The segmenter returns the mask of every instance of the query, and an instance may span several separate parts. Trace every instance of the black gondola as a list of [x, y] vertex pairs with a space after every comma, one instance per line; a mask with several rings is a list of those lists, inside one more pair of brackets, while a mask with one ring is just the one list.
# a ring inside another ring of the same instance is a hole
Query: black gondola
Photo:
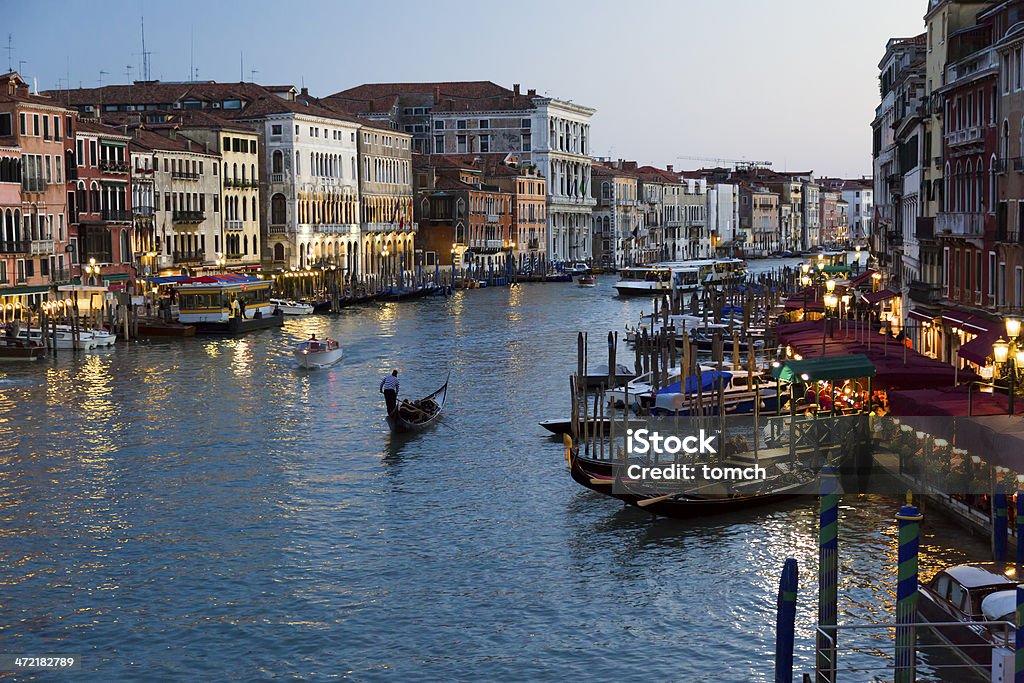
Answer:
[[620, 479], [616, 487], [614, 464], [610, 461], [601, 461], [579, 456], [570, 437], [564, 437], [566, 445], [566, 454], [572, 478], [586, 488], [620, 500], [627, 504], [640, 508], [656, 516], [683, 519], [726, 513], [788, 500], [797, 496], [814, 492], [815, 483], [813, 478], [791, 474], [778, 477], [774, 488], [768, 492], [713, 494], [686, 494], [660, 495], [656, 492], [646, 492], [631, 488]]
[[395, 410], [386, 417], [390, 430], [396, 433], [414, 432], [423, 430], [438, 420], [445, 404], [448, 386], [448, 377], [445, 383], [436, 391], [421, 399], [414, 401], [400, 400]]

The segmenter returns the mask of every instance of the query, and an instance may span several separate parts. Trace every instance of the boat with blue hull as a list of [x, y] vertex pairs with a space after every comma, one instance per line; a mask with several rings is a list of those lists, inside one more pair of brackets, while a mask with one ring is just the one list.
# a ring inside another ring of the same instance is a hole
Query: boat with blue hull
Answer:
[[[636, 413], [648, 413], [653, 416], [665, 416], [718, 415], [720, 402], [725, 414], [732, 415], [753, 414], [756, 408], [757, 412], [776, 413], [779, 407], [778, 395], [774, 382], [769, 383], [760, 373], [749, 374], [713, 370], [687, 377], [685, 391], [680, 380], [651, 392], [638, 394], [632, 406]], [[718, 400], [720, 392], [723, 400]]]

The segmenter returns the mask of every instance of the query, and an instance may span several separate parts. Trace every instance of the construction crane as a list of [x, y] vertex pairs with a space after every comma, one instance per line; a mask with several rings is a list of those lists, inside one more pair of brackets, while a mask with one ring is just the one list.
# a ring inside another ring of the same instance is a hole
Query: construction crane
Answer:
[[690, 156], [678, 156], [677, 159], [684, 160], [706, 162], [711, 162], [730, 165], [738, 169], [745, 168], [749, 169], [758, 168], [769, 168], [773, 165], [771, 161], [756, 161], [716, 158]]

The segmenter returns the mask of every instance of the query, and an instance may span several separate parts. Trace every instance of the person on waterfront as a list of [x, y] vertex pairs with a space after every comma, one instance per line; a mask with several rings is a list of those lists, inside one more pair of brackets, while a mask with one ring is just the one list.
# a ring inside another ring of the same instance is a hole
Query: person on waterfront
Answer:
[[231, 317], [236, 318], [240, 317], [240, 308], [238, 300], [236, 297], [232, 297], [230, 303]]
[[244, 299], [238, 299], [239, 307], [240, 317], [244, 319], [245, 317], [245, 310], [246, 308]]
[[384, 394], [388, 414], [393, 413], [397, 406], [397, 397], [399, 389], [398, 370], [393, 370], [391, 374], [383, 378], [380, 384], [379, 391]]

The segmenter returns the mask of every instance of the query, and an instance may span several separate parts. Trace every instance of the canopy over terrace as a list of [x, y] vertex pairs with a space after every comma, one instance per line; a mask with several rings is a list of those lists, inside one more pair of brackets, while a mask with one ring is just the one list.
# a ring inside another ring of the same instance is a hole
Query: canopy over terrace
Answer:
[[789, 360], [773, 366], [771, 372], [773, 377], [785, 382], [812, 382], [825, 381], [834, 382], [849, 379], [869, 378], [875, 376], [876, 370], [871, 361], [865, 356], [861, 354], [857, 354], [838, 358], [813, 358], [798, 360]]
[[[843, 320], [843, 325], [830, 339], [825, 330], [826, 321], [821, 320], [778, 325], [778, 337], [781, 344], [790, 346], [804, 358], [826, 357], [832, 359], [861, 354], [869, 359], [876, 371], [874, 387], [884, 389], [916, 389], [942, 387], [952, 387], [957, 383], [977, 380], [978, 376], [970, 371], [956, 369], [940, 361], [924, 356], [889, 336], [878, 332], [863, 322]], [[823, 336], [826, 342], [823, 355]]]

